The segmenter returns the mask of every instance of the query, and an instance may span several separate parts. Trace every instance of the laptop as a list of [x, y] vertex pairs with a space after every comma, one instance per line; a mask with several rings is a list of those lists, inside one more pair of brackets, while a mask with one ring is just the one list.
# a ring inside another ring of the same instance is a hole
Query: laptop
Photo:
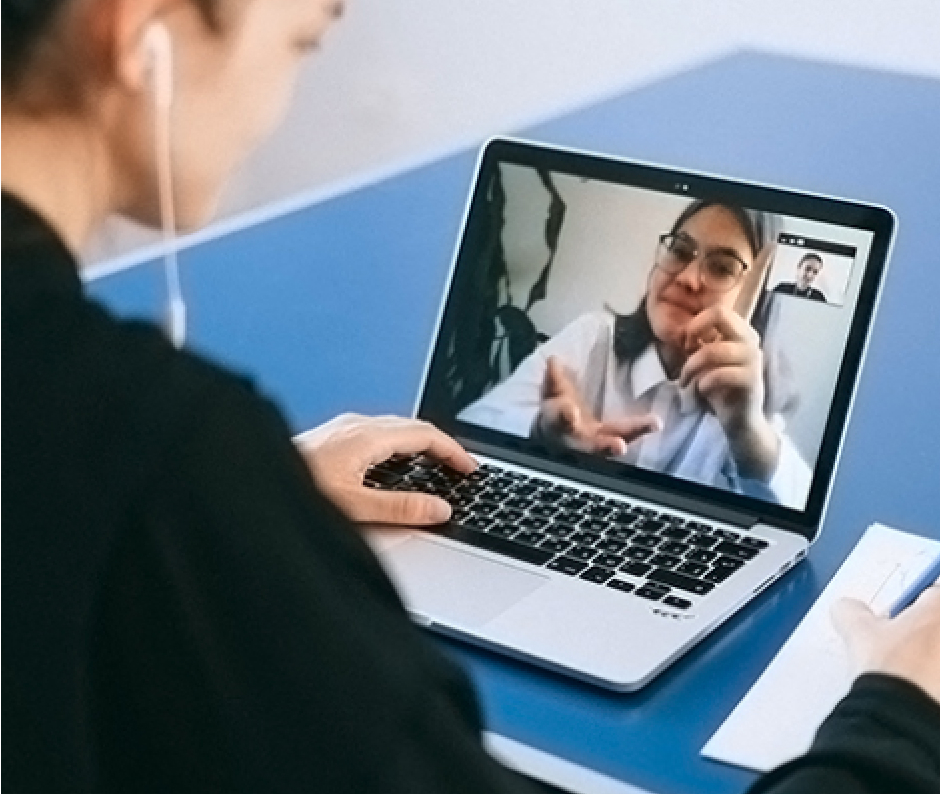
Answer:
[[456, 437], [480, 462], [479, 470], [465, 477], [425, 458], [397, 457], [376, 466], [365, 477], [370, 487], [438, 493], [454, 507], [451, 521], [437, 529], [370, 532], [372, 541], [414, 620], [423, 626], [615, 691], [637, 690], [803, 559], [820, 531], [894, 233], [895, 216], [883, 207], [518, 140], [493, 139], [483, 148], [414, 414]]

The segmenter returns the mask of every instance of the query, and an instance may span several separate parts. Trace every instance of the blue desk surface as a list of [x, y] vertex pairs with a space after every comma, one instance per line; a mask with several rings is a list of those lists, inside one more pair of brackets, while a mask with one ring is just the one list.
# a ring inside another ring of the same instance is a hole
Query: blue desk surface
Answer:
[[[866, 527], [875, 520], [940, 538], [940, 425], [936, 420], [940, 390], [940, 199], [940, 82], [744, 53], [572, 113], [518, 134], [561, 144], [887, 204], [899, 214], [900, 229], [823, 533], [807, 561], [641, 692], [617, 696], [467, 646], [443, 641], [441, 646], [467, 664], [478, 686], [490, 726], [496, 731], [655, 792], [741, 792], [754, 776], [701, 759], [697, 752], [768, 663]], [[343, 410], [408, 413], [412, 408], [477, 154], [467, 152], [192, 247], [181, 255], [193, 346], [252, 376], [282, 404], [297, 429], [307, 428]], [[90, 288], [124, 314], [153, 316], [161, 310], [163, 294], [160, 268], [150, 264], [93, 282]]]

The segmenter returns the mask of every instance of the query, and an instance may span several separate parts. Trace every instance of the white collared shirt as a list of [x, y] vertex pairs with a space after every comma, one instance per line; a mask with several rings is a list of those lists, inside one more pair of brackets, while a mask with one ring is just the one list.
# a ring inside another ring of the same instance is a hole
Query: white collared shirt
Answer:
[[661, 421], [663, 429], [634, 441], [619, 461], [769, 500], [798, 509], [804, 508], [812, 474], [789, 438], [783, 433], [784, 421], [778, 414], [770, 418], [782, 442], [775, 472], [768, 483], [743, 479], [738, 473], [725, 434], [716, 416], [704, 407], [692, 388], [680, 389], [676, 382], [668, 379], [654, 345], [650, 344], [634, 362], [618, 362], [613, 352], [614, 316], [605, 311], [581, 316], [533, 352], [509, 378], [459, 413], [460, 420], [528, 438], [539, 411], [548, 357], [555, 356], [569, 371], [584, 399], [602, 421], [653, 412]]

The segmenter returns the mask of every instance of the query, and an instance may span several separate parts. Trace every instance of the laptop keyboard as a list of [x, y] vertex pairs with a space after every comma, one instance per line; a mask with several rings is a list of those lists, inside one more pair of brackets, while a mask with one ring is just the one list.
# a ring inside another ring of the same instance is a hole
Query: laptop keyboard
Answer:
[[449, 502], [454, 510], [450, 521], [438, 530], [444, 536], [593, 583], [681, 610], [691, 608], [694, 598], [706, 595], [766, 549], [768, 542], [700, 520], [694, 520], [530, 475], [483, 463], [471, 475], [463, 475], [423, 457], [395, 457], [370, 469], [365, 478], [366, 486], [384, 489], [418, 491], [437, 495]]

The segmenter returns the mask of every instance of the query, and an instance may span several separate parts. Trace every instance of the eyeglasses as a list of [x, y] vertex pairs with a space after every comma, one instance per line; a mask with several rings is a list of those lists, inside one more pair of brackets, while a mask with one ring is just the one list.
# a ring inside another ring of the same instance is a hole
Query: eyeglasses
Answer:
[[[749, 265], [733, 252], [725, 250], [715, 250], [703, 254], [700, 261], [700, 276], [704, 287], [716, 292], [725, 292], [735, 287], [743, 276]], [[688, 235], [681, 233], [667, 233], [660, 236], [656, 264], [662, 270], [672, 275], [677, 275], [684, 271], [700, 254], [696, 241]]]

